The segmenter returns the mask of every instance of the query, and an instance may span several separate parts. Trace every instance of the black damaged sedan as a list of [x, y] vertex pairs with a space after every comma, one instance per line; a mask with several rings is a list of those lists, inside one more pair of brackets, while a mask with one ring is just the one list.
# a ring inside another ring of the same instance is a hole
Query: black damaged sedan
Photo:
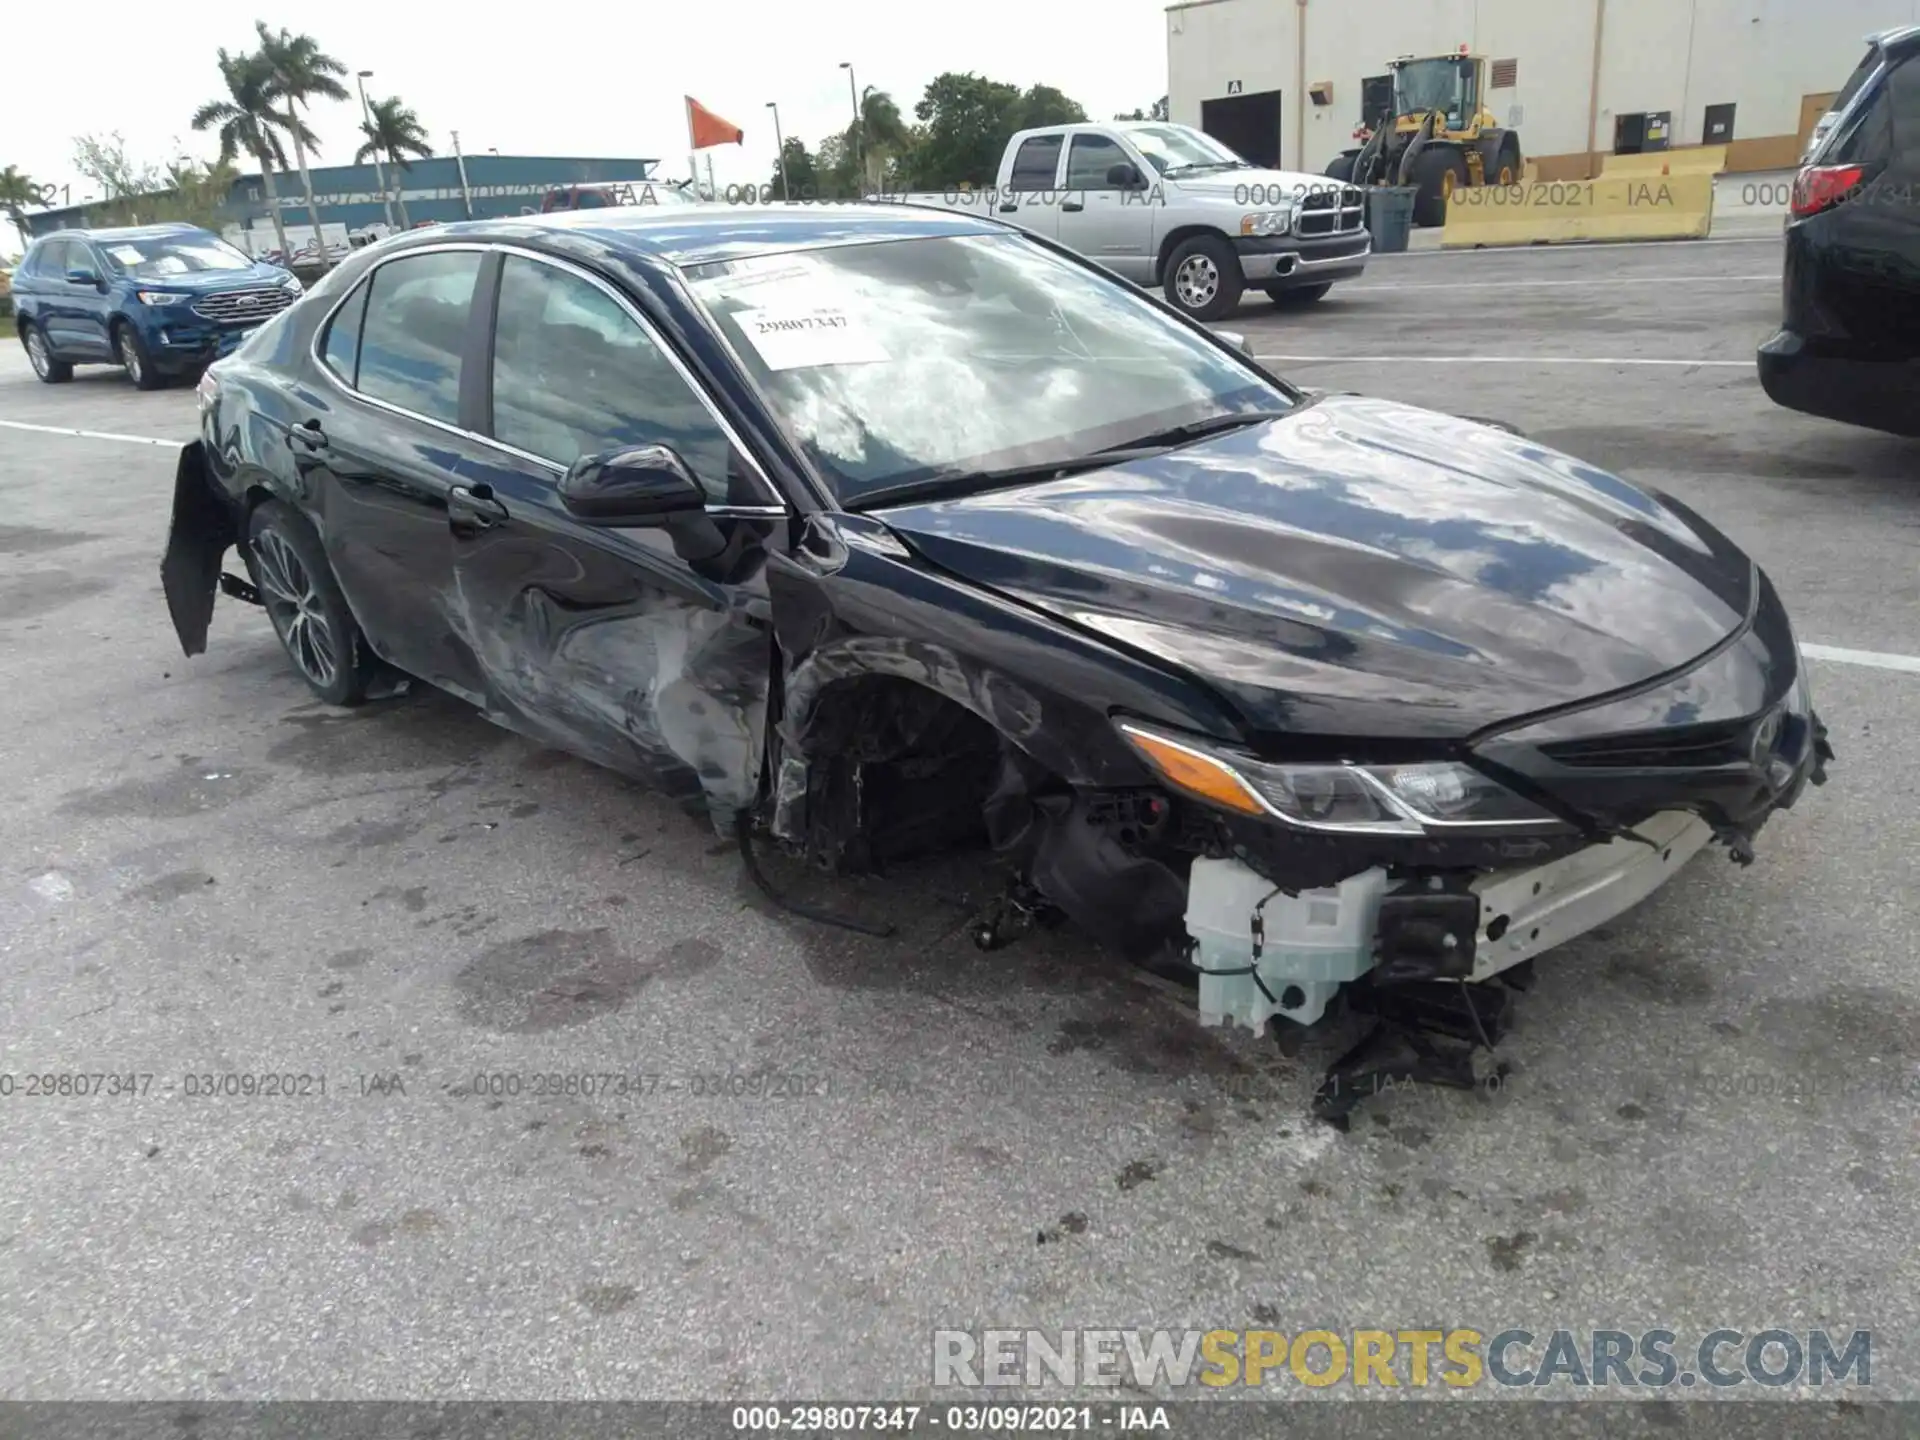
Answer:
[[350, 706], [410, 675], [465, 698], [502, 726], [663, 786], [710, 813], [765, 885], [756, 846], [849, 872], [972, 844], [1003, 854], [1011, 882], [974, 937], [992, 947], [1036, 920], [1065, 917], [1128, 958], [1194, 979], [1203, 1021], [1309, 1026], [1336, 1007], [1376, 1023], [1322, 1086], [1321, 1113], [1334, 1121], [1383, 1073], [1473, 1084], [1473, 1048], [1497, 1041], [1507, 990], [1535, 956], [1636, 904], [1712, 841], [1746, 863], [1763, 822], [1819, 779], [1830, 755], [1787, 615], [1764, 573], [1686, 507], [1502, 429], [1379, 400], [1300, 392], [1235, 347], [1060, 248], [979, 219], [887, 208], [614, 210], [442, 227], [363, 250], [209, 373], [200, 387], [201, 439], [182, 455], [162, 577], [186, 653], [203, 651], [216, 592], [263, 604], [292, 662], [321, 698]]

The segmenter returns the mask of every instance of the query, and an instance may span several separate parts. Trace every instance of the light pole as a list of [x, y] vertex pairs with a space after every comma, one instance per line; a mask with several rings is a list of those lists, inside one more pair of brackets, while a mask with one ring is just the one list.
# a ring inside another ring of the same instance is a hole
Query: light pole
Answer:
[[394, 228], [394, 219], [389, 191], [371, 119], [371, 115], [363, 81], [374, 73], [370, 70], [358, 70], [356, 77], [356, 82], [363, 111], [363, 122], [369, 143], [374, 146], [373, 155], [376, 173], [381, 190], [384, 214], [389, 231]]
[[766, 102], [766, 106], [772, 113], [774, 126], [776, 134], [777, 162], [780, 178], [783, 202], [791, 204], [791, 198], [784, 152], [784, 144], [779, 119], [777, 102]]
[[852, 62], [839, 62], [839, 67], [847, 71], [849, 80], [849, 90], [854, 122], [854, 155], [859, 187], [863, 193], [865, 188], [864, 153], [864, 125]]

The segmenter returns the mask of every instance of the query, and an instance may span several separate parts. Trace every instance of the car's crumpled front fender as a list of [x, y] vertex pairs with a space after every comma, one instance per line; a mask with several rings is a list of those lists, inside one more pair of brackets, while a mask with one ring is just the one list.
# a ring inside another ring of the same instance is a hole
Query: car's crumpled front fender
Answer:
[[196, 440], [183, 447], [176, 471], [174, 497], [168, 540], [161, 564], [161, 577], [171, 619], [185, 654], [190, 657], [204, 652], [225, 551], [238, 540], [235, 516], [211, 480], [202, 443]]

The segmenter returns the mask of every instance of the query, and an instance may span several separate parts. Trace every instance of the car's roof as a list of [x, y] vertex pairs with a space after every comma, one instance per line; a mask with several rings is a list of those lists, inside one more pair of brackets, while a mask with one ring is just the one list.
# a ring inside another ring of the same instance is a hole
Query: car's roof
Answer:
[[434, 239], [475, 238], [528, 241], [545, 234], [586, 240], [618, 254], [684, 267], [794, 250], [912, 238], [996, 233], [1004, 229], [993, 222], [943, 210], [891, 203], [808, 205], [736, 205], [708, 203], [685, 206], [640, 205], [580, 210], [451, 224], [436, 228]]
[[203, 232], [200, 227], [183, 222], [141, 226], [93, 229], [67, 229], [53, 232], [41, 239], [76, 238], [105, 241], [111, 240], [149, 239]]

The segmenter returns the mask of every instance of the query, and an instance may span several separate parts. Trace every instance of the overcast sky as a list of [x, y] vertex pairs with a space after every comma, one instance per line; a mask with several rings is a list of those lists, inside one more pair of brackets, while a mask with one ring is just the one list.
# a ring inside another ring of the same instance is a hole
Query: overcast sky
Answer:
[[[775, 150], [769, 101], [777, 101], [783, 131], [814, 143], [852, 118], [845, 60], [860, 84], [890, 91], [908, 118], [929, 79], [945, 70], [973, 72], [1021, 86], [1051, 83], [1099, 117], [1149, 104], [1166, 91], [1165, 0], [970, 0], [964, 5], [912, 5], [893, 0], [710, 0], [694, 4], [410, 6], [402, 0], [338, 0], [312, 5], [201, 0], [160, 9], [95, 0], [82, 31], [62, 30], [54, 8], [14, 38], [22, 48], [0, 93], [0, 166], [13, 164], [39, 182], [71, 184], [76, 202], [87, 192], [72, 165], [72, 135], [120, 131], [134, 157], [160, 164], [183, 153], [206, 158], [216, 147], [187, 123], [197, 105], [222, 93], [214, 51], [249, 47], [255, 18], [309, 33], [352, 69], [371, 69], [370, 96], [398, 95], [419, 114], [437, 153], [451, 153], [453, 129], [466, 153], [661, 157], [661, 175], [685, 176], [687, 147], [682, 96], [688, 94], [747, 131], [745, 144], [711, 150], [719, 182], [760, 181], [772, 173]], [[356, 146], [357, 103], [322, 105], [310, 118], [322, 141], [321, 163], [348, 163]]]

